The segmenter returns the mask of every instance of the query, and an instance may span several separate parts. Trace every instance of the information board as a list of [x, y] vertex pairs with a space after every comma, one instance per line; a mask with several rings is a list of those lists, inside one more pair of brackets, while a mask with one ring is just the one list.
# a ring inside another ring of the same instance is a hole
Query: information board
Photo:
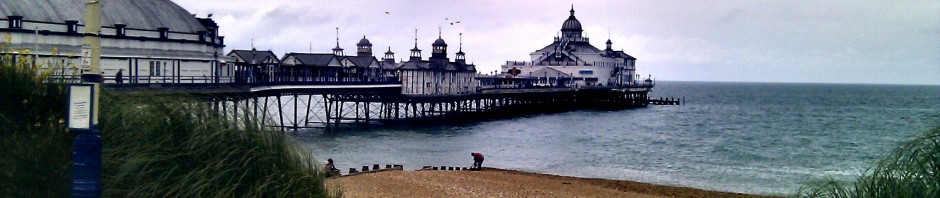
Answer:
[[92, 113], [92, 101], [93, 85], [72, 85], [69, 90], [68, 128], [75, 129], [89, 129], [91, 125]]

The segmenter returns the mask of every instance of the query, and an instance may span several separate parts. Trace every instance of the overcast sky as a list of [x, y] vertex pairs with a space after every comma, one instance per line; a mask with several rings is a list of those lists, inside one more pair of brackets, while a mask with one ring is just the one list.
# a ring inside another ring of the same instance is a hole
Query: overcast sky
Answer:
[[430, 54], [430, 45], [438, 36], [438, 27], [442, 28], [442, 38], [447, 41], [449, 57], [453, 59], [458, 47], [458, 34], [463, 32], [463, 50], [481, 72], [497, 70], [506, 60], [529, 61], [528, 54], [549, 44], [560, 29], [572, 4], [590, 42], [601, 49], [609, 35], [614, 47], [638, 58], [637, 73], [644, 75], [651, 74], [658, 80], [699, 81], [796, 82], [902, 84], [940, 84], [940, 1], [721, 1], [628, 1], [622, 0], [600, 1], [505, 1], [501, 0], [471, 1], [444, 0], [432, 1], [363, 1], [353, 0], [331, 1], [291, 0], [173, 0], [200, 18], [212, 13], [226, 39], [227, 49], [250, 49], [253, 39], [256, 50], [273, 50], [279, 56], [290, 52], [312, 52], [328, 53], [336, 44], [335, 28], [339, 27], [340, 46], [349, 54], [355, 54], [355, 43], [365, 35], [374, 45], [374, 54], [379, 58], [390, 46], [397, 59], [407, 59], [409, 51], [414, 45], [414, 30], [418, 30], [418, 45], [426, 59]]

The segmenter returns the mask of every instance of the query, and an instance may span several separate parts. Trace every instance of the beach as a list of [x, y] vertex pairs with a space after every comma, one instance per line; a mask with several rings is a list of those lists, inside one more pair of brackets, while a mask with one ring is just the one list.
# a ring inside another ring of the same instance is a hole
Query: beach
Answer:
[[327, 179], [327, 184], [331, 189], [338, 188], [343, 190], [343, 197], [639, 197], [763, 197], [770, 197], [755, 195], [712, 191], [683, 187], [675, 187], [628, 181], [560, 176], [492, 168], [486, 168], [481, 171], [442, 171], [434, 170], [402, 171], [398, 170], [364, 173]]

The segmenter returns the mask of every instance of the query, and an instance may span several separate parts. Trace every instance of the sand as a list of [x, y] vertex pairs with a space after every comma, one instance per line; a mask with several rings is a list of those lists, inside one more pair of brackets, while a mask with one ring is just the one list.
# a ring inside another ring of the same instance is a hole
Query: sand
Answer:
[[344, 191], [343, 197], [635, 197], [640, 198], [653, 197], [765, 197], [753, 195], [711, 191], [690, 188], [656, 185], [636, 182], [600, 179], [570, 177], [532, 173], [509, 170], [487, 168], [481, 171], [385, 171], [333, 178], [327, 179], [327, 185], [332, 188], [339, 187]]

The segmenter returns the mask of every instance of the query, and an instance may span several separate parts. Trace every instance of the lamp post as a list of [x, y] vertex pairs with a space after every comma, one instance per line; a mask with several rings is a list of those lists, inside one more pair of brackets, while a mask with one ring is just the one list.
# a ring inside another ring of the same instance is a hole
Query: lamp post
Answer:
[[[74, 143], [72, 156], [73, 176], [71, 184], [73, 197], [100, 197], [102, 188], [101, 177], [101, 160], [102, 142], [99, 123], [99, 100], [101, 85], [103, 81], [100, 66], [100, 39], [99, 35], [101, 27], [100, 23], [102, 6], [100, 0], [86, 0], [85, 27], [84, 39], [82, 49], [82, 67], [83, 73], [81, 77], [83, 86], [91, 86], [90, 102], [90, 112], [84, 112], [86, 114], [90, 113], [90, 123], [88, 127], [73, 131], [78, 133]], [[70, 117], [82, 112], [72, 112], [70, 106]], [[80, 95], [72, 91], [72, 95]], [[70, 125], [73, 120], [70, 118]], [[82, 98], [77, 96], [70, 96], [75, 97]]]

